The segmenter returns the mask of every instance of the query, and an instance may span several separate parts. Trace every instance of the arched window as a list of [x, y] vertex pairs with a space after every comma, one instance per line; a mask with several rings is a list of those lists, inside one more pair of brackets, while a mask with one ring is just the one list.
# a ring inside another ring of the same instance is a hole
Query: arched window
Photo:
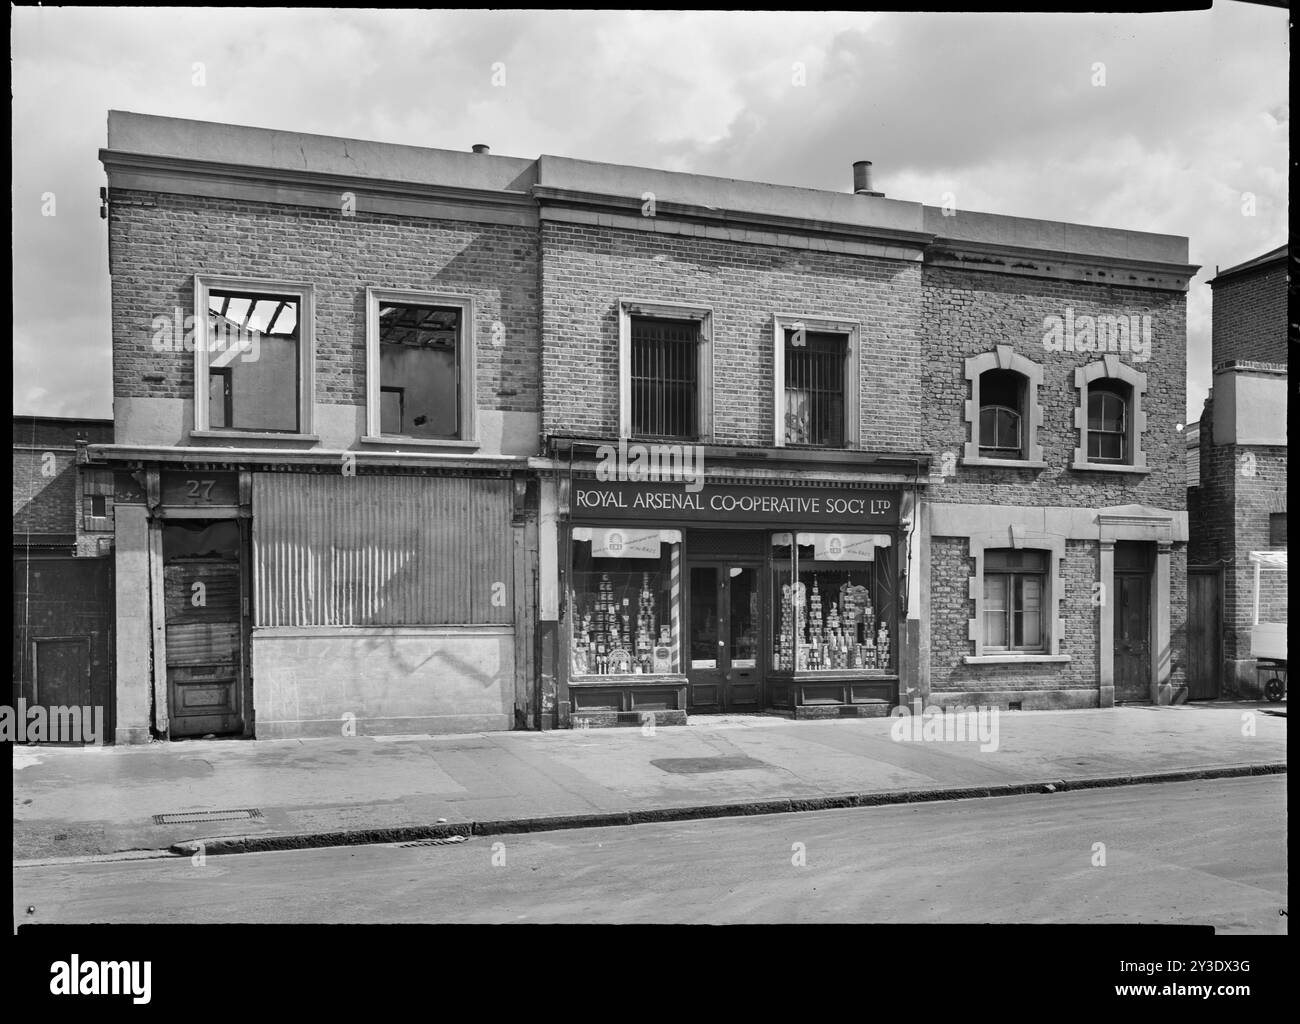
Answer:
[[994, 369], [981, 374], [979, 380], [980, 413], [979, 418], [979, 453], [982, 458], [1021, 460], [1025, 458], [1023, 421], [1026, 378], [1021, 374], [1011, 370]]
[[1130, 459], [1129, 429], [1130, 418], [1129, 412], [1131, 389], [1126, 383], [1110, 379], [1095, 380], [1089, 385], [1087, 402], [1088, 428], [1088, 461], [1111, 463], [1127, 463]]

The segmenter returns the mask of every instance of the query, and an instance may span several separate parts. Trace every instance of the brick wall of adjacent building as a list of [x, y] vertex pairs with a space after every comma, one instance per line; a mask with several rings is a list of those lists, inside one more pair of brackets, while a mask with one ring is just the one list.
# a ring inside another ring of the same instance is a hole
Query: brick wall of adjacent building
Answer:
[[[538, 316], [539, 306], [536, 232], [532, 228], [356, 213], [346, 217], [337, 211], [264, 203], [116, 190], [111, 195], [109, 224], [113, 303], [114, 393], [120, 397], [193, 398], [192, 356], [185, 352], [157, 352], [152, 345], [154, 317], [194, 313], [194, 274], [285, 280], [315, 285], [316, 403], [365, 406], [366, 287], [435, 291], [475, 298], [476, 380], [478, 408], [512, 412], [536, 412], [539, 407]], [[144, 374], [165, 374], [163, 383], [146, 382]]]
[[[1220, 564], [1223, 568], [1223, 655], [1226, 665], [1224, 684], [1230, 694], [1243, 686], [1247, 695], [1254, 696], [1253, 675], [1248, 668], [1231, 664], [1251, 659], [1250, 631], [1254, 621], [1255, 584], [1250, 552], [1279, 549], [1270, 536], [1270, 515], [1287, 510], [1287, 446], [1217, 444], [1213, 435], [1214, 393], [1209, 395], [1201, 419], [1200, 484], [1190, 495], [1191, 559], [1198, 564]], [[1213, 286], [1212, 365], [1285, 367], [1287, 362], [1287, 268], [1285, 259], [1217, 281]], [[1288, 612], [1287, 572], [1261, 572], [1260, 621], [1286, 622]]]
[[[41, 417], [15, 417], [13, 425], [12, 460], [13, 534], [16, 546], [42, 543], [52, 536], [68, 539], [80, 554], [94, 554], [94, 536], [86, 537], [85, 518], [87, 508], [83, 477], [86, 471], [77, 467], [76, 444], [111, 442], [113, 435], [112, 423], [92, 421], [62, 421]], [[109, 497], [106, 510], [111, 518], [111, 501]]]
[[784, 314], [856, 321], [861, 324], [861, 397], [862, 447], [878, 451], [915, 451], [922, 442], [920, 266], [916, 263], [841, 253], [829, 253], [626, 230], [548, 222], [542, 224], [543, 366], [546, 388], [543, 430], [547, 433], [611, 436], [618, 432], [619, 299], [711, 307], [713, 315], [714, 440], [721, 444], [771, 445], [773, 436], [773, 315]]
[[1228, 361], [1247, 361], [1286, 365], [1287, 358], [1287, 267], [1284, 259], [1253, 271], [1247, 271], [1213, 284], [1212, 335], [1212, 365], [1217, 367]]

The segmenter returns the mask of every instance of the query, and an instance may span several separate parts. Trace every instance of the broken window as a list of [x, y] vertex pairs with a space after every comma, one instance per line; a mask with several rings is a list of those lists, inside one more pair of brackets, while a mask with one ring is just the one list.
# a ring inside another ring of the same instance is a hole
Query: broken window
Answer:
[[464, 348], [464, 313], [460, 307], [390, 302], [378, 303], [379, 423], [380, 434], [432, 439], [460, 439], [462, 429], [461, 388], [462, 377], [461, 364]]
[[206, 358], [208, 377], [208, 428], [276, 432], [297, 432], [300, 428], [300, 298], [294, 294], [280, 295], [209, 288]]

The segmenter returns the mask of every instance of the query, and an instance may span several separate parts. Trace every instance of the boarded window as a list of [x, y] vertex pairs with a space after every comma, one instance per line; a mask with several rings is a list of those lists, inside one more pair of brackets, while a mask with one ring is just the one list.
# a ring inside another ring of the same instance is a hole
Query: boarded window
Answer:
[[255, 626], [510, 624], [513, 620], [512, 492], [509, 480], [448, 477], [327, 476], [259, 473], [254, 476], [253, 543], [256, 571]]
[[380, 428], [382, 434], [432, 439], [457, 439], [461, 432], [460, 386], [463, 343], [463, 317], [460, 308], [402, 303], [381, 303], [379, 308]]

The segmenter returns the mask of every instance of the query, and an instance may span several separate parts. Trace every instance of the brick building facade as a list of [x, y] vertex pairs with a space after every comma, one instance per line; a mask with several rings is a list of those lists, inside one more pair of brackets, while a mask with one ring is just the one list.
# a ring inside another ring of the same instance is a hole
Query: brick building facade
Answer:
[[[883, 197], [856, 167], [854, 193], [831, 193], [543, 156], [530, 161], [112, 113], [103, 161], [108, 172], [117, 439], [93, 455], [116, 473], [118, 585], [151, 597], [119, 615], [119, 676], [143, 680], [119, 693], [119, 737], [224, 731], [257, 736], [358, 731], [424, 731], [682, 720], [687, 712], [783, 709], [799, 717], [881, 713], [916, 700], [1028, 707], [1098, 707], [1120, 700], [1174, 700], [1182, 683], [1187, 484], [1177, 421], [1185, 391], [1186, 239], [937, 209]], [[213, 343], [167, 345], [187, 315]], [[256, 349], [218, 344], [231, 327], [258, 334]], [[187, 599], [196, 592], [226, 594], [220, 613]]]
[[[1213, 290], [1212, 387], [1199, 423], [1198, 450], [1200, 470], [1198, 486], [1188, 492], [1192, 519], [1190, 557], [1193, 563], [1218, 571], [1221, 589], [1223, 688], [1230, 693], [1258, 697], [1261, 688], [1251, 647], [1251, 630], [1255, 620], [1255, 569], [1251, 553], [1272, 552], [1285, 558], [1287, 499], [1287, 333], [1288, 249], [1284, 246], [1220, 272], [1209, 282]], [[1286, 572], [1267, 564], [1260, 574], [1259, 621], [1286, 624], [1288, 605]]]

